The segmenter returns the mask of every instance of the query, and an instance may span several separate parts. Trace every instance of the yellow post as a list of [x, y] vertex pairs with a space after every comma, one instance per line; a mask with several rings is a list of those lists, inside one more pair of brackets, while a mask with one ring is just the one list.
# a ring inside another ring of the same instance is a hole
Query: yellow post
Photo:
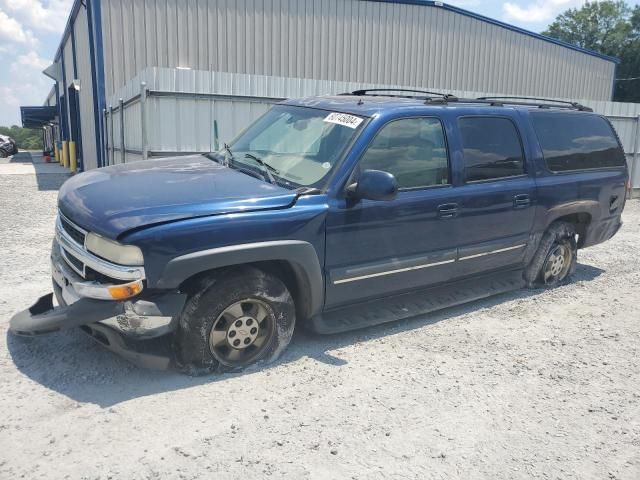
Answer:
[[59, 153], [57, 145], [57, 142], [55, 142], [54, 145], [54, 158], [56, 162], [59, 162]]
[[76, 143], [74, 141], [70, 141], [69, 144], [69, 165], [71, 172], [75, 173], [77, 169], [76, 147]]
[[65, 168], [68, 168], [69, 164], [69, 154], [68, 141], [63, 141], [62, 152], [62, 163]]

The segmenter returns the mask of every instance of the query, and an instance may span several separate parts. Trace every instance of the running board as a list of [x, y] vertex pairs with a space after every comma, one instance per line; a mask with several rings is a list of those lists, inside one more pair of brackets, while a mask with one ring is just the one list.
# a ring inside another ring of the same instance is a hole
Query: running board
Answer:
[[325, 334], [339, 333], [389, 322], [409, 318], [499, 294], [519, 289], [525, 286], [522, 269], [501, 272], [456, 282], [423, 290], [375, 300], [322, 313], [312, 318], [308, 323], [308, 327], [316, 333]]

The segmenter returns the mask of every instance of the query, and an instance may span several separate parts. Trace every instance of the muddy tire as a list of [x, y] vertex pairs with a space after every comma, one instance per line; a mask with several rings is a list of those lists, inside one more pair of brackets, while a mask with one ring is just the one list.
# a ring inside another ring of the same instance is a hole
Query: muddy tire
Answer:
[[216, 274], [203, 280], [194, 294], [188, 300], [181, 314], [174, 340], [175, 361], [177, 369], [190, 375], [202, 375], [214, 372], [236, 371], [259, 362], [269, 363], [277, 359], [290, 342], [295, 324], [295, 306], [290, 292], [278, 278], [253, 267], [240, 267]]
[[528, 288], [551, 288], [568, 282], [576, 267], [577, 259], [577, 252], [576, 231], [572, 224], [564, 222], [554, 222], [547, 230], [541, 240], [537, 250], [525, 271], [524, 275]]

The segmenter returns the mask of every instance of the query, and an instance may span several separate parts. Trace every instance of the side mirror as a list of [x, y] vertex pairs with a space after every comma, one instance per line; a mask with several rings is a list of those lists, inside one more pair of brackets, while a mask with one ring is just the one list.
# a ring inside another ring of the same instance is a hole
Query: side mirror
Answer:
[[397, 182], [394, 176], [387, 172], [376, 170], [365, 170], [360, 175], [357, 182], [352, 184], [347, 187], [347, 193], [350, 198], [386, 201], [393, 200], [397, 196], [398, 190]]

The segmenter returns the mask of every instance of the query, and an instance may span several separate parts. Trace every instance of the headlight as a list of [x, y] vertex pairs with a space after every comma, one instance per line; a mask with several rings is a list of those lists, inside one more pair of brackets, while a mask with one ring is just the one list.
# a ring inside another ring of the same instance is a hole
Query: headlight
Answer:
[[138, 247], [131, 245], [124, 245], [120, 243], [103, 237], [94, 233], [88, 233], [85, 240], [85, 247], [91, 252], [101, 257], [117, 264], [131, 266], [140, 266], [144, 264], [142, 252]]

